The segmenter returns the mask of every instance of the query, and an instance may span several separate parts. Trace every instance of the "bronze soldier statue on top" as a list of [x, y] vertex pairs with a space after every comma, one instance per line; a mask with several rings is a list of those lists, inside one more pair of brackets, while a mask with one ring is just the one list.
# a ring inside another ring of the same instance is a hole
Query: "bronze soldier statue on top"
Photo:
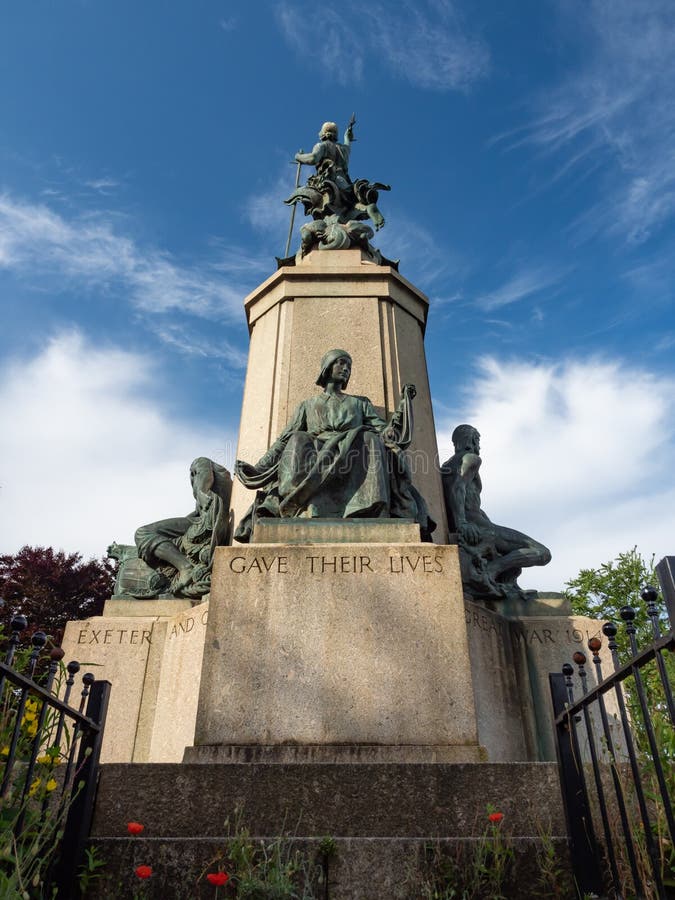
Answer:
[[379, 416], [368, 397], [344, 394], [351, 375], [352, 358], [345, 350], [333, 349], [324, 354], [317, 383], [324, 391], [300, 403], [281, 435], [254, 465], [238, 460], [235, 465], [235, 475], [248, 488], [257, 490], [256, 499], [236, 529], [235, 539], [244, 543], [250, 541], [255, 521], [262, 517], [295, 518], [403, 518], [419, 523], [423, 540], [428, 540], [436, 525], [429, 516], [424, 500], [413, 485], [404, 452], [411, 442], [413, 430], [412, 401], [416, 393], [414, 385], [404, 385], [399, 406], [387, 422]]
[[302, 202], [306, 216], [311, 214], [313, 221], [301, 226], [301, 252], [303, 256], [312, 249], [331, 250], [359, 246], [368, 251], [378, 263], [381, 259], [380, 253], [368, 243], [375, 233], [366, 221], [370, 218], [377, 231], [384, 226], [385, 221], [377, 205], [380, 190], [389, 190], [391, 186], [362, 179], [352, 181], [348, 169], [355, 119], [353, 115], [344, 135], [343, 143], [338, 142], [338, 126], [333, 122], [324, 123], [319, 133], [320, 140], [309, 153], [298, 152], [295, 156], [298, 167], [298, 182], [301, 165], [314, 166], [316, 170], [302, 187], [296, 183], [296, 190], [285, 202], [291, 206]]
[[463, 424], [456, 427], [452, 435], [455, 451], [454, 455], [442, 465], [441, 472], [449, 529], [458, 535], [462, 579], [466, 592], [477, 599], [502, 601], [527, 599], [527, 594], [516, 584], [523, 567], [548, 564], [551, 558], [550, 551], [542, 544], [525, 534], [510, 528], [494, 524], [481, 508], [480, 449], [480, 435], [472, 425]]

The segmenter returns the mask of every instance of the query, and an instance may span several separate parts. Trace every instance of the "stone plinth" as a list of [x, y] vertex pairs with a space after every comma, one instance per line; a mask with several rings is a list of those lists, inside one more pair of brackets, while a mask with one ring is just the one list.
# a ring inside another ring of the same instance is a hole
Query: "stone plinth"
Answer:
[[[477, 712], [479, 742], [484, 746], [491, 761], [555, 760], [552, 708], [548, 675], [552, 672], [561, 672], [564, 663], [571, 663], [573, 655], [578, 650], [586, 653], [589, 688], [595, 685], [595, 672], [587, 646], [589, 637], [601, 636], [602, 621], [580, 616], [552, 615], [550, 608], [542, 615], [542, 604], [532, 603], [534, 615], [511, 618], [474, 603], [466, 602], [465, 611]], [[614, 695], [610, 692], [605, 699], [616, 749], [623, 750], [624, 742], [616, 716], [618, 712]], [[613, 671], [611, 654], [604, 638], [600, 656], [605, 676]], [[576, 696], [581, 697], [580, 681], [574, 676]], [[597, 720], [598, 747], [604, 743]], [[586, 745], [581, 737], [582, 751]]]
[[[122, 596], [114, 596], [106, 601], [103, 610], [103, 617], [119, 618], [124, 617], [171, 617], [191, 609], [193, 605], [189, 599], [173, 598], [174, 597], [143, 600]], [[208, 594], [203, 600], [208, 600]]]
[[232, 758], [233, 748], [307, 746], [309, 759], [331, 744], [376, 747], [377, 758], [385, 762], [390, 747], [392, 760], [420, 761], [432, 758], [470, 761], [480, 759], [456, 547], [417, 543], [377, 544], [338, 544], [319, 545], [257, 545], [216, 549], [194, 750], [188, 753], [189, 760], [214, 759], [213, 745], [223, 746], [223, 758]]
[[420, 526], [411, 520], [395, 519], [369, 519], [365, 518], [345, 519], [276, 519], [259, 519], [254, 528], [252, 543], [311, 544], [334, 543], [420, 543]]
[[[327, 252], [313, 251], [298, 266], [281, 268], [244, 300], [251, 336], [237, 457], [251, 463], [260, 458], [286, 425], [297, 404], [321, 390], [315, 384], [322, 355], [333, 347], [343, 348], [353, 356], [353, 370], [348, 393], [368, 396], [385, 419], [396, 409], [405, 382], [416, 384], [414, 439], [409, 451], [413, 481], [426, 500], [432, 517], [439, 524], [433, 539], [441, 544], [447, 540], [447, 522], [443, 504], [436, 438], [423, 341], [428, 305], [427, 298], [390, 266], [379, 266], [362, 258], [360, 249]], [[252, 501], [254, 495], [235, 480], [232, 497], [235, 520], [239, 521]]]
[[[67, 623], [62, 644], [66, 660], [77, 659], [85, 672], [90, 665], [95, 678], [110, 680], [112, 688], [101, 757], [102, 762], [177, 762], [182, 759], [184, 748], [193, 742], [201, 665], [208, 612], [208, 602], [170, 615], [165, 615], [169, 601], [118, 601], [122, 609], [109, 600], [105, 610], [126, 611], [126, 606], [131, 606], [136, 615], [107, 615]], [[172, 601], [181, 605], [187, 601]]]

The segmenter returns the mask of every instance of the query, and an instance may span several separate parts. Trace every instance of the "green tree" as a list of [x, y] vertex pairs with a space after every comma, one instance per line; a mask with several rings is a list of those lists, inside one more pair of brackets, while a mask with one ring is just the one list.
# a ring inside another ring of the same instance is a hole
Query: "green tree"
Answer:
[[[613, 622], [619, 627], [617, 638], [622, 658], [628, 653], [629, 643], [619, 612], [623, 606], [630, 605], [635, 609], [638, 646], [643, 646], [652, 640], [652, 627], [646, 611], [646, 606], [640, 595], [645, 585], [659, 586], [654, 566], [654, 556], [647, 560], [634, 548], [621, 554], [614, 560], [602, 564], [596, 569], [582, 569], [576, 577], [567, 582], [565, 595], [571, 602], [573, 613]], [[666, 621], [665, 607], [661, 603], [660, 610], [663, 625]]]
[[[671, 803], [675, 796], [675, 736], [667, 707], [665, 690], [655, 661], [651, 660], [640, 671], [656, 746], [653, 752], [648, 736], [634, 678], [628, 677], [622, 683], [622, 689], [628, 708], [631, 730], [643, 787], [650, 802], [650, 818], [663, 881], [670, 890], [675, 889], [675, 850], [669, 839], [664, 806], [656, 776], [655, 757], [660, 758]], [[571, 601], [575, 613], [613, 621], [618, 627], [617, 640], [621, 662], [626, 662], [631, 656], [630, 645], [620, 613], [622, 607], [628, 605], [635, 609], [636, 640], [639, 649], [644, 649], [653, 641], [653, 630], [640, 592], [648, 584], [658, 588], [653, 556], [648, 561], [634, 548], [595, 569], [584, 569], [566, 585], [566, 595]], [[645, 841], [634, 797], [628, 785], [627, 792], [629, 815], [633, 822], [632, 831], [645, 884], [650, 881], [649, 866]], [[675, 682], [675, 654], [667, 653], [662, 656], [671, 690]], [[669, 627], [665, 606], [659, 598], [657, 602], [661, 620], [661, 633], [668, 633]], [[617, 814], [615, 809], [610, 818], [617, 821]], [[645, 896], [656, 896], [649, 891]], [[624, 847], [620, 839], [617, 845]], [[625, 858], [620, 864], [626, 866]]]
[[28, 617], [30, 629], [46, 631], [58, 644], [67, 621], [101, 614], [105, 600], [112, 595], [115, 567], [112, 561], [105, 559], [84, 561], [80, 553], [66, 553], [49, 548], [24, 546], [16, 554], [0, 556], [0, 599], [4, 602], [0, 614], [0, 623], [4, 625], [5, 633], [9, 633], [9, 623], [13, 615], [20, 613]]

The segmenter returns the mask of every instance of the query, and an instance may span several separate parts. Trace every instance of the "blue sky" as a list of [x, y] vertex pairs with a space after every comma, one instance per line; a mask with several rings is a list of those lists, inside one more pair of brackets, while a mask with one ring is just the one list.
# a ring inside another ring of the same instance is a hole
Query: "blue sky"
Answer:
[[242, 298], [275, 269], [274, 256], [283, 254], [290, 213], [281, 201], [293, 188], [293, 153], [311, 148], [322, 121], [358, 117], [350, 173], [393, 185], [380, 201], [387, 223], [374, 242], [430, 299], [427, 354], [442, 459], [450, 454], [449, 433], [461, 420], [475, 423], [483, 435], [484, 507], [494, 520], [531, 533], [552, 548], [550, 567], [523, 577], [523, 584], [555, 590], [582, 566], [596, 565], [635, 544], [646, 554], [675, 553], [675, 436], [673, 432], [675, 233], [675, 7], [670, 0], [544, 0], [343, 4], [335, 8], [303, 2], [237, 4], [205, 0], [32, 1], [0, 10], [0, 416], [0, 552], [37, 542], [100, 555], [111, 540], [130, 541], [137, 524], [190, 509], [188, 462], [198, 453], [233, 462], [247, 350]]

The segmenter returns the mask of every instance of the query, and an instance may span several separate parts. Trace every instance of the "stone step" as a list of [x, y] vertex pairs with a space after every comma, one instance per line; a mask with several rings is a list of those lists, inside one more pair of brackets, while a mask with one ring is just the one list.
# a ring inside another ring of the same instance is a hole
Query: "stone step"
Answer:
[[[416, 764], [378, 763], [256, 763], [220, 764], [110, 764], [102, 766], [91, 840], [106, 864], [105, 874], [89, 891], [90, 900], [111, 900], [130, 895], [140, 886], [133, 870], [139, 865], [152, 865], [153, 875], [143, 887], [143, 896], [157, 900], [214, 897], [214, 888], [205, 881], [204, 873], [230, 864], [226, 857], [229, 838], [241, 827], [247, 827], [253, 839], [270, 843], [279, 838], [285, 854], [297, 854], [307, 877], [302, 900], [418, 900], [425, 897], [452, 897], [450, 890], [435, 895], [425, 890], [431, 878], [443, 872], [442, 859], [471, 858], [487, 825], [487, 804], [505, 814], [500, 829], [512, 839], [515, 856], [515, 872], [505, 894], [511, 900], [532, 900], [547, 895], [538, 879], [547, 847], [554, 849], [549, 864], [557, 884], [570, 877], [567, 844], [556, 766], [550, 763]], [[328, 865], [328, 890], [319, 864], [321, 840], [330, 835], [337, 850]], [[139, 821], [146, 827], [141, 837], [128, 837], [127, 822]], [[571, 890], [550, 895], [575, 896]], [[232, 891], [219, 892], [221, 897], [235, 896]], [[551, 839], [542, 842], [541, 831]]]
[[237, 812], [254, 835], [278, 835], [291, 832], [297, 837], [452, 838], [465, 838], [483, 833], [488, 803], [503, 813], [511, 834], [518, 837], [536, 837], [538, 820], [552, 836], [564, 836], [566, 832], [555, 763], [529, 763], [425, 764], [368, 763], [139, 764], [109, 764], [102, 766], [92, 837], [120, 838], [126, 836], [126, 822], [133, 820], [144, 823], [148, 838], [225, 837], [227, 820], [232, 822]]
[[[461, 887], [467, 884], [449, 878], [443, 861], [472, 857], [478, 838], [335, 838], [335, 852], [328, 863], [326, 883], [321, 865], [320, 839], [293, 838], [283, 841], [282, 852], [289, 857], [297, 852], [304, 875], [300, 891], [292, 895], [280, 893], [258, 893], [246, 896], [283, 898], [292, 896], [306, 900], [430, 900], [436, 898], [462, 897]], [[95, 838], [89, 843], [106, 864], [101, 877], [86, 892], [86, 900], [118, 900], [125, 897], [142, 896], [148, 900], [212, 900], [216, 890], [206, 880], [205, 873], [230, 868], [223, 856], [226, 845], [222, 838], [141, 838]], [[499, 895], [512, 900], [539, 900], [547, 896], [570, 900], [576, 896], [570, 872], [569, 854], [566, 839], [557, 837], [545, 845], [538, 839], [514, 838], [512, 842], [515, 858], [510, 874]], [[138, 865], [151, 865], [154, 874], [141, 885], [134, 872]], [[466, 895], [475, 898], [492, 898], [497, 893], [485, 891]], [[222, 900], [236, 896], [232, 888], [218, 893]], [[547, 859], [548, 877], [542, 880], [542, 859]]]

